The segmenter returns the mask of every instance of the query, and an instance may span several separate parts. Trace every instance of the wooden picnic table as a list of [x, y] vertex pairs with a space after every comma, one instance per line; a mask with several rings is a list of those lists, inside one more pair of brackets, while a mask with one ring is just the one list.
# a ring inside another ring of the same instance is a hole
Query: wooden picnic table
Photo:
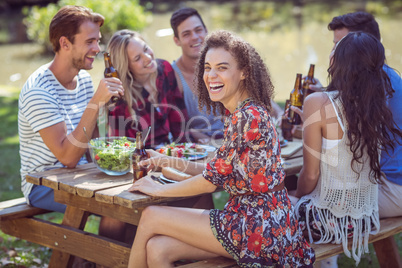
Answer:
[[[184, 202], [193, 197], [153, 197], [140, 193], [126, 191], [132, 185], [132, 173], [120, 176], [110, 176], [98, 170], [92, 162], [72, 169], [64, 168], [55, 169], [27, 175], [27, 181], [37, 185], [43, 185], [54, 189], [54, 197], [56, 202], [66, 204], [67, 208], [61, 225], [42, 225], [38, 223], [37, 229], [29, 235], [40, 236], [49, 241], [43, 241], [54, 250], [48, 267], [72, 267], [72, 256], [77, 256], [108, 267], [127, 267], [130, 249], [131, 245], [82, 231], [90, 214], [106, 216], [134, 225], [138, 225], [142, 210], [149, 205], [166, 205], [180, 200]], [[301, 140], [288, 143], [288, 149], [283, 148], [282, 155], [287, 157], [283, 159], [286, 175], [298, 174], [302, 166], [302, 159]], [[36, 236], [36, 240], [41, 239]], [[212, 157], [212, 153], [208, 158]]]

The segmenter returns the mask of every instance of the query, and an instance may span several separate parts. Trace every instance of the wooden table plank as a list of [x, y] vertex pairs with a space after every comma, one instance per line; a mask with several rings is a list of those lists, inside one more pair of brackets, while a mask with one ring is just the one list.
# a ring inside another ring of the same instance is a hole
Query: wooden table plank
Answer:
[[44, 176], [48, 177], [50, 174], [56, 176], [72, 172], [80, 172], [84, 171], [88, 169], [94, 169], [92, 168], [96, 166], [92, 163], [87, 163], [89, 164], [80, 165], [72, 169], [64, 168], [58, 168], [44, 171], [26, 175], [26, 180], [31, 183], [38, 185], [42, 185], [42, 181], [41, 180]]
[[298, 174], [302, 168], [303, 166], [302, 158], [300, 157], [296, 158], [286, 159], [284, 159], [283, 166], [285, 170], [286, 176]]
[[291, 157], [296, 153], [300, 151], [302, 151], [303, 144], [302, 140], [298, 139], [294, 139], [293, 141], [288, 141], [288, 145], [282, 148], [281, 149], [281, 155], [283, 158], [287, 158]]
[[97, 191], [95, 194], [95, 200], [99, 202], [111, 204], [114, 204], [114, 201], [115, 197], [124, 191], [128, 191], [127, 190], [131, 184], [129, 185], [124, 185], [107, 189], [101, 191]]

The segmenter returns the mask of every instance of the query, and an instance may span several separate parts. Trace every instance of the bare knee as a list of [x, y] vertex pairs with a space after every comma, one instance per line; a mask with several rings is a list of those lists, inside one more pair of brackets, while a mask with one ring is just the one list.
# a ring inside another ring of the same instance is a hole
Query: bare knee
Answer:
[[156, 206], [151, 206], [147, 207], [142, 211], [140, 221], [138, 227], [139, 229], [143, 229], [148, 231], [153, 230], [153, 228], [157, 226], [158, 221], [158, 217], [160, 217], [160, 213], [163, 208], [164, 207]]
[[173, 267], [173, 262], [175, 261], [172, 257], [174, 252], [171, 251], [169, 245], [167, 241], [167, 237], [158, 235], [159, 236], [155, 236], [148, 240], [148, 242], [146, 246], [147, 258], [147, 263], [149, 267], [166, 267], [170, 266]]

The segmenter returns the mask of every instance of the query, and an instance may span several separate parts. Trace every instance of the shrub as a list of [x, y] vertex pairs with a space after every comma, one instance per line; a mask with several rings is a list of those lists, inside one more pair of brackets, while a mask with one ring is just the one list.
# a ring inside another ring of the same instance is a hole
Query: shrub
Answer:
[[139, 31], [143, 29], [147, 24], [150, 18], [151, 14], [145, 10], [139, 3], [139, 0], [122, 0], [116, 1], [94, 0], [61, 0], [56, 4], [50, 4], [44, 7], [35, 6], [31, 8], [24, 8], [23, 12], [25, 16], [24, 23], [27, 27], [27, 35], [29, 39], [42, 45], [46, 51], [52, 51], [52, 47], [49, 41], [48, 34], [49, 25], [52, 18], [62, 6], [69, 5], [74, 5], [85, 6], [91, 9], [95, 12], [102, 14], [105, 18], [105, 22], [101, 29], [102, 35], [102, 43], [106, 44], [114, 32], [121, 29], [129, 29]]

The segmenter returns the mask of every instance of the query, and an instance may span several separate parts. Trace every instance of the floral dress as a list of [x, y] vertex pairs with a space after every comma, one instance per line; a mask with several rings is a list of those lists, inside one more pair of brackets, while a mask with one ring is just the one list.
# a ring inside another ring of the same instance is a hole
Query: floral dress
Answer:
[[208, 164], [203, 174], [205, 178], [215, 185], [221, 186], [230, 194], [230, 198], [223, 211], [216, 209], [210, 211], [210, 222], [213, 233], [223, 246], [234, 258], [240, 267], [312, 267], [315, 260], [315, 255], [313, 250], [305, 240], [299, 228], [290, 203], [286, 189], [270, 193], [269, 190], [282, 183], [285, 177], [284, 170], [281, 164], [279, 139], [267, 110], [248, 98], [226, 119], [223, 144], [214, 157]]

